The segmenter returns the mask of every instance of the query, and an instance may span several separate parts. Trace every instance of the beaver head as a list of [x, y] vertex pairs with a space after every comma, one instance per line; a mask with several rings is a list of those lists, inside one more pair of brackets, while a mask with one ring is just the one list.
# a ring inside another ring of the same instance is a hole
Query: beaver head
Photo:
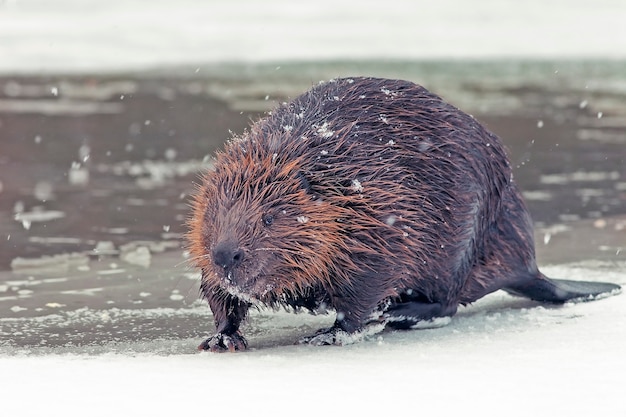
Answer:
[[306, 297], [317, 287], [331, 281], [332, 271], [348, 251], [342, 241], [342, 209], [317, 196], [301, 170], [300, 158], [290, 148], [283, 148], [280, 154], [269, 151], [271, 139], [249, 134], [228, 143], [224, 151], [217, 153], [213, 166], [204, 176], [202, 184], [195, 194], [187, 239], [192, 262], [202, 269], [204, 286], [223, 290], [246, 302], [273, 306], [286, 303], [289, 299]]

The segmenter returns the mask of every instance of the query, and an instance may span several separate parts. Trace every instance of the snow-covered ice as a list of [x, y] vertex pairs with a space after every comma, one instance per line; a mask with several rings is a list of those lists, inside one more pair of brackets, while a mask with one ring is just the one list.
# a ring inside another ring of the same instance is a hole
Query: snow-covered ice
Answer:
[[288, 60], [385, 58], [404, 59], [509, 57], [553, 58], [589, 57], [622, 58], [626, 57], [626, 28], [623, 24], [626, 3], [618, 0], [551, 2], [532, 0], [523, 2], [488, 0], [470, 2], [459, 0], [442, 0], [426, 3], [409, 0], [365, 1], [361, 2], [324, 0], [313, 2], [294, 2], [286, 0], [271, 0], [260, 2], [250, 0], [218, 1], [185, 0], [176, 2], [133, 1], [57, 0], [9, 0], [0, 3], [0, 72], [38, 72], [123, 70], [172, 65], [235, 61], [281, 61]]
[[[617, 416], [626, 411], [623, 390], [626, 374], [626, 304], [622, 294], [591, 302], [548, 306], [496, 292], [461, 310], [446, 327], [407, 331], [386, 331], [355, 344], [341, 347], [293, 346], [295, 340], [331, 323], [332, 315], [316, 316], [268, 311], [254, 312], [245, 328], [252, 349], [240, 354], [211, 354], [194, 350], [200, 341], [212, 331], [208, 309], [200, 301], [184, 308], [128, 309], [87, 308], [66, 313], [57, 305], [49, 316], [20, 320], [26, 337], [31, 337], [28, 328], [92, 328], [96, 334], [101, 326], [135, 326], [136, 338], [100, 340], [82, 345], [20, 348], [0, 356], [0, 396], [13, 400], [2, 403], [3, 414], [25, 416], [47, 414], [100, 416], [133, 413], [163, 415], [228, 411], [266, 415], [282, 412], [331, 415], [341, 412], [391, 414], [410, 410], [447, 415], [472, 412], [484, 415], [594, 415]], [[626, 263], [581, 262], [544, 268], [545, 274], [573, 279], [604, 280], [626, 285]], [[177, 319], [195, 322], [202, 337], [171, 337], [163, 321], [173, 329]], [[20, 321], [0, 319], [2, 326], [15, 326]], [[90, 297], [107, 289], [88, 288]], [[160, 334], [148, 338], [150, 329], [156, 326]]]

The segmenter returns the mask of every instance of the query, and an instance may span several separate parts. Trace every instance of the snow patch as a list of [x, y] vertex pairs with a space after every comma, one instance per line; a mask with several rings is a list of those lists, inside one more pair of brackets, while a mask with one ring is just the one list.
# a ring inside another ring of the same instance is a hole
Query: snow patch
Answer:
[[179, 293], [179, 290], [173, 290], [171, 295], [169, 296], [170, 300], [176, 301], [180, 301], [184, 299], [185, 297]]
[[430, 329], [443, 327], [449, 325], [453, 319], [450, 317], [439, 317], [428, 320], [424, 321], [420, 321], [415, 324], [411, 326], [411, 329]]
[[531, 191], [524, 191], [522, 192], [523, 196], [526, 200], [541, 201], [550, 201], [554, 198], [553, 197], [552, 193], [548, 191], [538, 190], [535, 190]]
[[335, 132], [330, 129], [330, 125], [326, 122], [324, 122], [321, 127], [318, 127], [316, 133], [320, 136], [324, 138], [329, 138], [333, 136]]
[[572, 182], [588, 182], [611, 181], [620, 180], [620, 173], [616, 171], [605, 172], [601, 171], [597, 172], [585, 172], [579, 171], [579, 172], [560, 174], [552, 174], [542, 175], [539, 181], [543, 184], [552, 184], [563, 185]]
[[59, 308], [66, 307], [66, 304], [63, 304], [55, 302], [50, 302], [45, 304], [45, 306], [49, 308]]
[[[385, 323], [373, 323], [356, 332], [351, 333], [341, 330], [333, 329], [329, 329], [309, 337], [305, 337], [299, 340], [297, 344], [306, 344], [314, 346], [334, 345], [345, 346], [357, 343], [365, 339], [383, 331], [385, 327]], [[341, 312], [337, 316], [337, 320], [341, 321]]]
[[115, 247], [114, 243], [110, 241], [98, 241], [93, 251], [93, 253], [97, 255], [115, 255], [119, 253], [119, 252]]
[[363, 191], [363, 187], [361, 183], [358, 179], [353, 179], [351, 183], [351, 188], [354, 192], [358, 193], [362, 193]]
[[97, 271], [98, 276], [99, 275], [114, 275], [124, 273], [126, 272], [126, 269], [120, 268], [113, 268], [109, 269], [101, 270]]
[[397, 97], [399, 94], [398, 92], [390, 90], [384, 87], [382, 88], [381, 89], [381, 93], [382, 91], [385, 95], [390, 97], [393, 98]]
[[78, 238], [62, 237], [48, 237], [30, 236], [28, 239], [29, 242], [38, 243], [49, 245], [58, 244], [80, 244], [84, 241]]
[[61, 211], [55, 210], [45, 210], [41, 208], [37, 207], [38, 208], [33, 208], [33, 210], [29, 212], [19, 212], [14, 215], [14, 220], [21, 222], [24, 229], [29, 230], [32, 223], [37, 222], [47, 222], [53, 220], [60, 219], [65, 217], [65, 213]]
[[101, 287], [97, 287], [99, 288], [88, 288], [77, 290], [68, 290], [59, 292], [62, 294], [73, 295], [84, 295], [92, 297], [97, 295], [97, 293], [101, 292], [105, 289]]
[[[145, 246], [139, 246], [126, 249], [122, 249], [120, 253], [120, 259], [125, 262], [147, 268], [150, 266], [151, 260], [151, 253], [149, 249]], [[123, 247], [127, 245], [123, 245]]]

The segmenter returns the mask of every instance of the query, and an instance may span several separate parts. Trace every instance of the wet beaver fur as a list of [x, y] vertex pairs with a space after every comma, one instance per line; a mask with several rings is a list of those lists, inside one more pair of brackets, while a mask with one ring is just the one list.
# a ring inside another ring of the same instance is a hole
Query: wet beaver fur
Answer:
[[421, 322], [454, 315], [459, 304], [467, 304], [499, 289], [540, 301], [557, 303], [619, 290], [619, 285], [548, 279], [536, 267], [532, 222], [515, 181], [502, 141], [473, 118], [418, 85], [406, 81], [371, 78], [344, 78], [322, 83], [253, 124], [248, 132], [231, 140], [216, 157], [213, 168], [206, 173], [194, 199], [187, 238], [192, 262], [202, 270], [201, 292], [214, 314], [216, 333], [198, 347], [210, 351], [243, 350], [248, 345], [239, 328], [251, 306], [289, 307], [312, 310], [335, 309], [337, 316], [334, 325], [300, 341], [317, 345], [346, 343], [389, 326], [408, 329]]

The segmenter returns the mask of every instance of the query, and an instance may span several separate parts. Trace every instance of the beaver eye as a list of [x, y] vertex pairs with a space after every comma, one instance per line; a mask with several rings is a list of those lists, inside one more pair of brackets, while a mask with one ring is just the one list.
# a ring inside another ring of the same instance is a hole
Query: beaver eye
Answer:
[[268, 214], [264, 214], [262, 217], [262, 222], [263, 220], [264, 225], [269, 226], [273, 223], [274, 219], [274, 218], [272, 215]]

